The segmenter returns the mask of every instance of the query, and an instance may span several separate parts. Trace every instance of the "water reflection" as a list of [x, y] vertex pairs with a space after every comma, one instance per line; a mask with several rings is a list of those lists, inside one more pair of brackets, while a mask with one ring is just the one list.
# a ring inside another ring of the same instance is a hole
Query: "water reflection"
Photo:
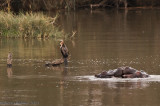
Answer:
[[61, 73], [61, 77], [59, 81], [59, 85], [62, 86], [66, 83], [64, 82], [67, 81], [68, 67], [67, 68], [64, 64], [64, 66], [56, 66], [46, 67], [48, 71], [48, 69], [49, 69], [53, 71], [56, 71]]
[[62, 76], [65, 77], [67, 76], [68, 72], [68, 67], [63, 67]]
[[7, 67], [7, 74], [8, 78], [11, 78], [13, 74], [12, 69], [10, 66], [8, 69]]
[[[60, 86], [62, 87], [65, 83], [67, 80], [68, 69], [65, 65], [65, 67], [59, 67], [59, 68], [61, 72], [61, 78], [59, 82]], [[55, 69], [55, 68], [56, 67], [52, 68]]]
[[106, 84], [105, 85], [110, 88], [113, 89], [118, 89], [116, 88], [121, 89], [127, 89], [125, 88], [130, 89], [143, 89], [147, 87], [149, 87], [149, 83], [147, 82], [142, 82], [138, 81], [140, 82], [120, 82], [122, 83], [118, 82], [109, 82]]
[[[160, 10], [139, 10], [140, 12], [133, 10], [124, 11], [122, 10], [98, 10], [90, 12], [91, 11], [82, 11], [80, 10], [75, 13], [69, 12], [64, 14], [62, 13], [60, 17], [61, 24], [64, 31], [70, 34], [70, 36], [76, 34], [74, 38], [66, 40], [67, 47], [69, 48], [71, 55], [68, 66], [64, 68], [64, 64], [59, 67], [52, 67], [48, 68], [44, 67], [45, 61], [49, 61], [61, 57], [59, 46], [59, 42], [54, 39], [44, 39], [46, 40], [38, 39], [0, 39], [0, 84], [1, 82], [0, 91], [1, 97], [0, 101], [32, 101], [34, 100], [39, 102], [41, 106], [49, 105], [62, 106], [80, 105], [91, 106], [104, 106], [108, 105], [113, 106], [154, 105], [156, 106], [159, 102], [160, 95], [156, 94], [160, 91], [160, 76], [156, 76], [160, 73], [159, 69], [160, 67], [160, 54], [159, 32], [160, 22], [159, 17]], [[115, 79], [107, 80], [102, 79], [98, 80], [91, 76], [104, 70], [114, 69], [122, 66], [130, 66], [140, 70], [143, 70], [149, 74], [157, 75], [150, 78], [151, 79], [141, 80], [137, 79], [133, 80], [126, 79], [126, 80]], [[14, 64], [14, 70], [9, 68], [6, 69], [6, 54], [9, 50], [13, 52], [14, 56], [13, 62]], [[75, 76], [81, 76], [85, 78], [75, 78]], [[89, 75], [89, 77], [85, 77], [83, 76]], [[8, 82], [11, 77], [13, 79]]]
[[88, 81], [95, 84], [100, 84], [104, 87], [107, 87], [113, 89], [118, 89], [116, 88], [124, 89], [128, 88], [129, 89], [142, 89], [148, 87], [149, 87], [150, 83], [148, 82], [151, 82], [160, 81], [158, 78], [160, 78], [160, 76], [154, 76], [150, 75], [152, 76], [148, 78], [96, 78], [93, 76], [78, 76], [73, 78], [74, 81], [84, 81], [84, 82]]
[[60, 88], [59, 86], [60, 94], [60, 100], [61, 102], [59, 103], [63, 105], [64, 91], [65, 87], [67, 86], [66, 83], [67, 79], [66, 79], [68, 71], [67, 73], [67, 67], [64, 67], [61, 74], [62, 74], [62, 76], [59, 82], [59, 84]]

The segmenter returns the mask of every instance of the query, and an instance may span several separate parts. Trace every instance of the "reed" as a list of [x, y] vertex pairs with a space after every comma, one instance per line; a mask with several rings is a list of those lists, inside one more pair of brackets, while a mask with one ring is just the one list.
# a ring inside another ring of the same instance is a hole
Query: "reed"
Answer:
[[55, 37], [61, 37], [63, 36], [63, 32], [58, 30], [58, 28], [54, 26], [54, 23], [58, 16], [56, 15], [54, 18], [50, 17], [47, 16], [42, 13], [29, 13], [23, 14], [25, 13], [21, 13], [18, 15], [14, 15], [14, 14], [1, 11], [0, 12], [0, 36], [3, 37], [10, 37], [31, 38], [38, 38]]

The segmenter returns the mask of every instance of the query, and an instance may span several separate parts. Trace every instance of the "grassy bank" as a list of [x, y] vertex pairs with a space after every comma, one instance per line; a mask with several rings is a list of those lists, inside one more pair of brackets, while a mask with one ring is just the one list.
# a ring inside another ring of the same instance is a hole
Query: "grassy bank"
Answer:
[[25, 14], [21, 13], [18, 15], [13, 15], [12, 13], [8, 13], [6, 12], [0, 11], [0, 37], [10, 37], [31, 38], [37, 38], [54, 37], [61, 37], [63, 36], [62, 31], [58, 31], [58, 28], [54, 26], [54, 23], [57, 18], [57, 16], [53, 18], [47, 16], [42, 13], [32, 13], [28, 14], [28, 13]]

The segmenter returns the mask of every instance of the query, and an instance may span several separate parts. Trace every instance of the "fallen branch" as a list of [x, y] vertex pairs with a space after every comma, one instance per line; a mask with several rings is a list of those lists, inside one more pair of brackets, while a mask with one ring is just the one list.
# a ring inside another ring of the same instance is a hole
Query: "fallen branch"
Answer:
[[90, 6], [91, 10], [93, 7], [97, 7], [104, 6], [104, 5], [107, 1], [108, 0], [104, 0], [99, 3], [97, 4], [91, 4]]

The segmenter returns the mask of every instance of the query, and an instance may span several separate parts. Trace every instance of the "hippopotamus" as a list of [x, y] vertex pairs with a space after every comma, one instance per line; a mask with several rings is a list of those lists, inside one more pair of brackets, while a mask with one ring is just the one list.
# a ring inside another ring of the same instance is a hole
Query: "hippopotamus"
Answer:
[[107, 71], [102, 71], [104, 72], [95, 75], [95, 77], [100, 78], [110, 78], [114, 77], [121, 78], [146, 78], [150, 76], [145, 72], [143, 70], [139, 71], [131, 67], [125, 66], [127, 67], [120, 67], [116, 69]]

